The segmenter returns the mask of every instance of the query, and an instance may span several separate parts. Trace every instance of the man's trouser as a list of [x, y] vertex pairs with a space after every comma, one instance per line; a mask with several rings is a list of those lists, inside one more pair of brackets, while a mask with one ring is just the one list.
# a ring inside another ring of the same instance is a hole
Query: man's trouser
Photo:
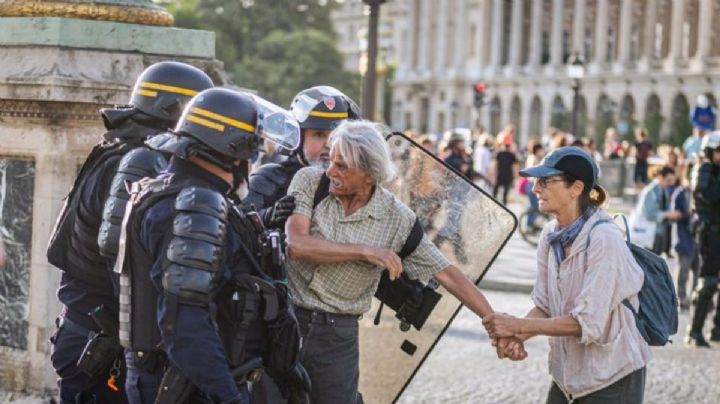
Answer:
[[164, 369], [164, 358], [162, 363], [156, 363], [153, 369], [141, 369], [137, 364], [136, 353], [129, 351], [125, 351], [125, 359], [127, 366], [127, 380], [125, 385], [127, 392], [128, 400], [130, 404], [154, 404], [162, 378]]
[[359, 373], [358, 316], [317, 312], [299, 308], [296, 312], [303, 341], [303, 348], [301, 354], [301, 363], [308, 373], [312, 384], [311, 399], [311, 404], [363, 404], [362, 395], [358, 392]]
[[[717, 293], [720, 280], [720, 225], [712, 225], [707, 231], [700, 245], [700, 249], [701, 261], [699, 273], [699, 280], [693, 295], [694, 305], [690, 334], [701, 334], [707, 315], [711, 309], [713, 296]], [[716, 319], [720, 321], [720, 319], [716, 314]]]
[[51, 340], [53, 347], [51, 357], [52, 364], [59, 378], [58, 385], [60, 392], [60, 400], [62, 404], [126, 403], [127, 401], [123, 386], [124, 369], [121, 369], [120, 379], [116, 380], [116, 384], [121, 390], [117, 392], [112, 390], [107, 385], [109, 375], [105, 374], [92, 378], [77, 368], [76, 364], [82, 353], [89, 339], [94, 335], [94, 331], [72, 321], [64, 316], [56, 318], [57, 329]]

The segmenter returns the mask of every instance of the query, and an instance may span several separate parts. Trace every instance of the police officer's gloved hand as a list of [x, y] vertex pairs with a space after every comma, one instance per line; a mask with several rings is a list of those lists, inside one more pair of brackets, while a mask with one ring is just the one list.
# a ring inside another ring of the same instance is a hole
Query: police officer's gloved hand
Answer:
[[295, 208], [295, 197], [291, 195], [286, 195], [280, 199], [271, 207], [265, 210], [263, 217], [263, 221], [266, 227], [271, 228], [283, 228], [287, 219], [293, 212]]

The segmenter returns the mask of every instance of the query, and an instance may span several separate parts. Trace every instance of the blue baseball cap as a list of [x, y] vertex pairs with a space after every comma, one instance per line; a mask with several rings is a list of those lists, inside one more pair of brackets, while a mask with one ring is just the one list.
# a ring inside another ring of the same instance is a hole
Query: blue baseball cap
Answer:
[[592, 190], [596, 184], [599, 170], [597, 165], [593, 158], [584, 150], [578, 147], [572, 146], [567, 146], [556, 149], [546, 155], [538, 165], [521, 170], [519, 174], [523, 177], [533, 177], [542, 178], [564, 174], [568, 174], [573, 177], [583, 182], [588, 189]]

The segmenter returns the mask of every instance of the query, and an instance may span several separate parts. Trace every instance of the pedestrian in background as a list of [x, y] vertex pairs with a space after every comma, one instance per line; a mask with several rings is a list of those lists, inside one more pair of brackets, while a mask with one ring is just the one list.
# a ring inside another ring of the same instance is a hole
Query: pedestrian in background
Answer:
[[495, 173], [496, 175], [493, 190], [493, 197], [497, 199], [498, 192], [501, 187], [503, 188], [503, 194], [502, 203], [507, 205], [507, 200], [508, 194], [513, 184], [518, 161], [513, 149], [512, 138], [511, 136], [505, 136], [501, 139], [502, 143], [501, 145], [502, 149], [495, 155]]
[[623, 148], [622, 144], [619, 139], [618, 133], [614, 127], [608, 127], [605, 132], [604, 153], [606, 159], [611, 160], [620, 159], [622, 156]]
[[648, 183], [648, 159], [654, 149], [651, 143], [647, 141], [647, 130], [644, 128], [636, 128], [635, 133], [636, 141], [634, 145], [635, 157], [634, 181], [637, 189], [639, 189]]
[[[530, 213], [527, 216], [527, 227], [533, 232], [539, 230], [535, 228], [535, 221], [537, 217], [538, 205], [538, 198], [532, 190], [534, 184], [525, 177], [521, 179], [521, 186], [524, 193], [528, 199]], [[545, 154], [545, 149], [540, 143], [535, 140], [530, 140], [528, 147], [528, 156], [526, 160], [525, 167], [532, 167], [538, 165], [541, 161]]]
[[549, 366], [553, 381], [546, 400], [547, 404], [566, 403], [642, 403], [644, 398], [646, 367], [653, 354], [637, 328], [633, 314], [622, 302], [627, 298], [636, 311], [639, 306], [638, 294], [645, 276], [627, 247], [620, 229], [609, 223], [592, 228], [599, 220], [613, 220], [602, 207], [608, 195], [597, 183], [597, 165], [585, 151], [576, 147], [565, 147], [549, 153], [539, 165], [521, 170], [520, 175], [537, 178], [533, 191], [539, 195], [541, 212], [553, 215], [555, 219], [545, 225], [537, 251], [538, 273], [531, 297], [535, 306], [523, 319], [499, 313], [492, 314], [482, 320], [492, 338], [514, 336], [522, 340], [538, 335], [550, 335], [550, 351]]
[[[671, 227], [670, 236], [670, 245], [677, 254], [678, 259], [677, 266], [677, 285], [676, 290], [678, 297], [680, 309], [686, 311], [689, 307], [689, 302], [687, 298], [687, 285], [688, 277], [692, 274], [691, 290], [695, 288], [697, 281], [698, 256], [695, 241], [690, 228], [690, 223], [692, 215], [690, 208], [690, 195], [686, 188], [680, 184], [680, 180], [676, 173], [676, 180], [674, 185], [666, 186], [666, 194], [669, 195], [669, 212], [677, 212], [675, 218], [668, 219]], [[668, 166], [662, 169], [667, 172]]]
[[493, 160], [493, 138], [490, 134], [485, 132], [486, 133], [481, 134], [476, 144], [476, 146], [473, 152], [473, 168], [482, 179], [489, 183], [491, 177], [490, 172]]
[[651, 250], [656, 254], [669, 253], [670, 249], [670, 220], [681, 220], [682, 213], [670, 210], [670, 194], [677, 181], [674, 170], [669, 167], [663, 167], [655, 177], [652, 182], [642, 189], [635, 209], [631, 217], [630, 223], [631, 238], [637, 244]]

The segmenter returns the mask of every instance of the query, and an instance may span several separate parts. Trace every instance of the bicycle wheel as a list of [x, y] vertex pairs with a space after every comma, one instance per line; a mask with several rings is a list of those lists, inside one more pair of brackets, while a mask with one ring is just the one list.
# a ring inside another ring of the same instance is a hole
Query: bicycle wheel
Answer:
[[[523, 240], [534, 246], [537, 246], [541, 232], [546, 223], [548, 223], [551, 219], [550, 215], [534, 210], [525, 210], [520, 216], [518, 230]], [[528, 217], [530, 214], [534, 214], [535, 218], [533, 223], [529, 223]]]

